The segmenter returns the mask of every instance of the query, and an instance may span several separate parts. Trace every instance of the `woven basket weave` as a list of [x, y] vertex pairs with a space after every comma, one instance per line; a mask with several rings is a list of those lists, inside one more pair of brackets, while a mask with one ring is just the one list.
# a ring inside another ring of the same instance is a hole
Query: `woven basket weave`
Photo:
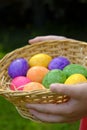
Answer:
[[13, 60], [17, 58], [23, 57], [24, 58], [28, 61], [29, 61], [30, 57], [36, 54], [41, 53], [45, 53], [53, 57], [53, 58], [57, 56], [64, 56], [68, 58], [71, 62], [72, 63], [77, 63], [82, 65], [86, 67], [87, 67], [87, 43], [85, 42], [84, 42], [73, 40], [67, 39], [69, 40], [57, 40], [40, 42], [36, 44], [31, 45], [27, 45], [21, 48], [15, 50], [10, 53], [8, 53], [5, 57], [4, 56], [0, 62], [0, 95], [5, 96], [3, 97], [9, 101], [14, 104], [17, 110], [22, 117], [30, 119], [35, 121], [39, 121], [32, 115], [30, 115], [29, 110], [25, 107], [26, 103], [58, 103], [56, 104], [65, 102], [69, 100], [69, 98], [68, 96], [59, 94], [53, 93], [48, 89], [42, 90], [37, 90], [29, 92], [21, 91], [15, 91], [9, 90], [9, 83], [11, 79], [10, 78], [8, 75], [8, 70], [7, 72], [8, 67]]

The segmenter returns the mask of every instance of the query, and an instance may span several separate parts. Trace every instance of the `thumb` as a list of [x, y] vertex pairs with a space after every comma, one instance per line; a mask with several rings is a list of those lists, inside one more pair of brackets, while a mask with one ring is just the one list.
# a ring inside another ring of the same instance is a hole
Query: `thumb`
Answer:
[[51, 84], [50, 86], [50, 90], [53, 92], [60, 94], [66, 95], [72, 98], [77, 98], [81, 97], [81, 94], [84, 93], [85, 95], [85, 92], [87, 96], [87, 83], [84, 83], [72, 85], [61, 84], [55, 83], [56, 84]]

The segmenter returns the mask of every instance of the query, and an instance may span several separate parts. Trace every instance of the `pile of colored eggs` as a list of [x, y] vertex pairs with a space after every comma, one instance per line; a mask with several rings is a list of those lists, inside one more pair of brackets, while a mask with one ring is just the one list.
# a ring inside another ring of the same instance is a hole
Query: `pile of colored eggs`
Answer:
[[31, 57], [28, 62], [25, 58], [18, 58], [12, 61], [8, 68], [8, 74], [10, 77], [11, 78], [10, 89], [14, 91], [16, 90], [21, 91], [28, 91], [40, 89], [45, 89], [50, 87], [50, 84], [55, 83], [75, 84], [78, 83], [83, 82], [87, 82], [87, 78], [86, 80], [87, 74], [87, 69], [81, 65], [77, 64], [74, 64], [70, 63], [69, 59], [65, 57], [61, 56], [60, 56], [53, 58], [50, 55], [46, 54], [40, 53]]

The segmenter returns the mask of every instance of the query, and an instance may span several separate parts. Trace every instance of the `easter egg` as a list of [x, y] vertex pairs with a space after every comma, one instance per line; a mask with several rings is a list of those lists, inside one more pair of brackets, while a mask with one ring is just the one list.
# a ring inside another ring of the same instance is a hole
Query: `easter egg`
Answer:
[[51, 60], [51, 61], [48, 66], [49, 71], [50, 70], [55, 69], [59, 69], [63, 70], [64, 67], [70, 64], [70, 62], [67, 58], [60, 56], [58, 57], [57, 57]]
[[66, 79], [66, 75], [65, 74], [62, 70], [55, 69], [50, 71], [49, 71], [43, 79], [42, 84], [47, 88], [49, 88], [50, 84], [55, 83], [64, 83]]
[[84, 75], [86, 78], [87, 76], [87, 70], [84, 66], [77, 64], [70, 64], [66, 66], [63, 70], [63, 71], [66, 75], [68, 77], [71, 75], [76, 73]]
[[41, 66], [48, 67], [49, 62], [52, 60], [52, 57], [47, 54], [40, 53], [38, 54], [37, 54], [31, 57], [29, 61], [29, 65], [32, 67], [33, 66]]
[[30, 82], [30, 79], [24, 76], [17, 76], [19, 77], [15, 77], [14, 80], [13, 78], [10, 84], [10, 89], [13, 90], [23, 90], [24, 85]]
[[27, 84], [26, 84], [23, 89], [23, 91], [29, 91], [36, 90], [45, 89], [45, 88], [41, 83], [35, 82], [31, 82]]
[[27, 77], [33, 82], [37, 82], [41, 83], [44, 77], [49, 71], [46, 67], [40, 66], [33, 66], [35, 67], [31, 67], [27, 72]]
[[28, 62], [23, 58], [17, 58], [19, 59], [15, 59], [15, 60], [11, 62], [10, 66], [8, 68], [8, 73], [11, 78], [14, 78], [18, 76], [25, 76], [27, 72], [27, 71], [29, 68]]
[[80, 74], [73, 74], [67, 78], [64, 84], [75, 84], [85, 82], [87, 82], [87, 80], [84, 75]]

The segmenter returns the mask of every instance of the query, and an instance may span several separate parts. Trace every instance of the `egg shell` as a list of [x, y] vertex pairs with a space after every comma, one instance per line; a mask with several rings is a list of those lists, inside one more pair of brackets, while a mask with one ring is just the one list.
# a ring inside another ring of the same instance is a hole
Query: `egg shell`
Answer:
[[44, 77], [49, 71], [46, 67], [40, 66], [33, 66], [35, 67], [31, 67], [27, 72], [27, 77], [33, 82], [37, 82], [41, 83]]
[[13, 90], [23, 90], [24, 85], [30, 82], [30, 79], [24, 76], [17, 76], [19, 77], [15, 77], [14, 80], [13, 78], [10, 84], [10, 89]]
[[73, 74], [67, 78], [64, 84], [75, 84], [85, 82], [87, 82], [87, 80], [85, 76], [81, 74]]
[[27, 61], [25, 60], [27, 59], [22, 58], [19, 58], [15, 59], [15, 60], [11, 62], [10, 66], [8, 68], [8, 73], [11, 78], [14, 78], [20, 76], [25, 76], [27, 72], [28, 68], [29, 70], [29, 65]]
[[56, 57], [52, 60], [51, 61], [48, 66], [49, 71], [50, 70], [55, 69], [59, 69], [63, 70], [64, 67], [70, 64], [70, 62], [67, 58], [60, 56], [58, 57]]
[[34, 55], [30, 58], [29, 63], [29, 64], [32, 68], [32, 66], [41, 66], [48, 67], [49, 62], [53, 59], [52, 58], [50, 55], [42, 53], [39, 53]]
[[41, 83], [35, 82], [31, 82], [27, 84], [26, 84], [23, 89], [23, 91], [29, 91], [42, 89], [46, 89]]
[[70, 64], [66, 66], [63, 70], [64, 74], [65, 73], [67, 77], [67, 79], [70, 75], [78, 73], [84, 75], [87, 79], [87, 67], [86, 69], [83, 65], [77, 64]]
[[45, 77], [43, 79], [42, 84], [47, 88], [49, 88], [51, 84], [56, 83], [64, 83], [66, 79], [66, 75], [65, 74], [62, 70], [55, 69], [50, 71], [45, 75]]

